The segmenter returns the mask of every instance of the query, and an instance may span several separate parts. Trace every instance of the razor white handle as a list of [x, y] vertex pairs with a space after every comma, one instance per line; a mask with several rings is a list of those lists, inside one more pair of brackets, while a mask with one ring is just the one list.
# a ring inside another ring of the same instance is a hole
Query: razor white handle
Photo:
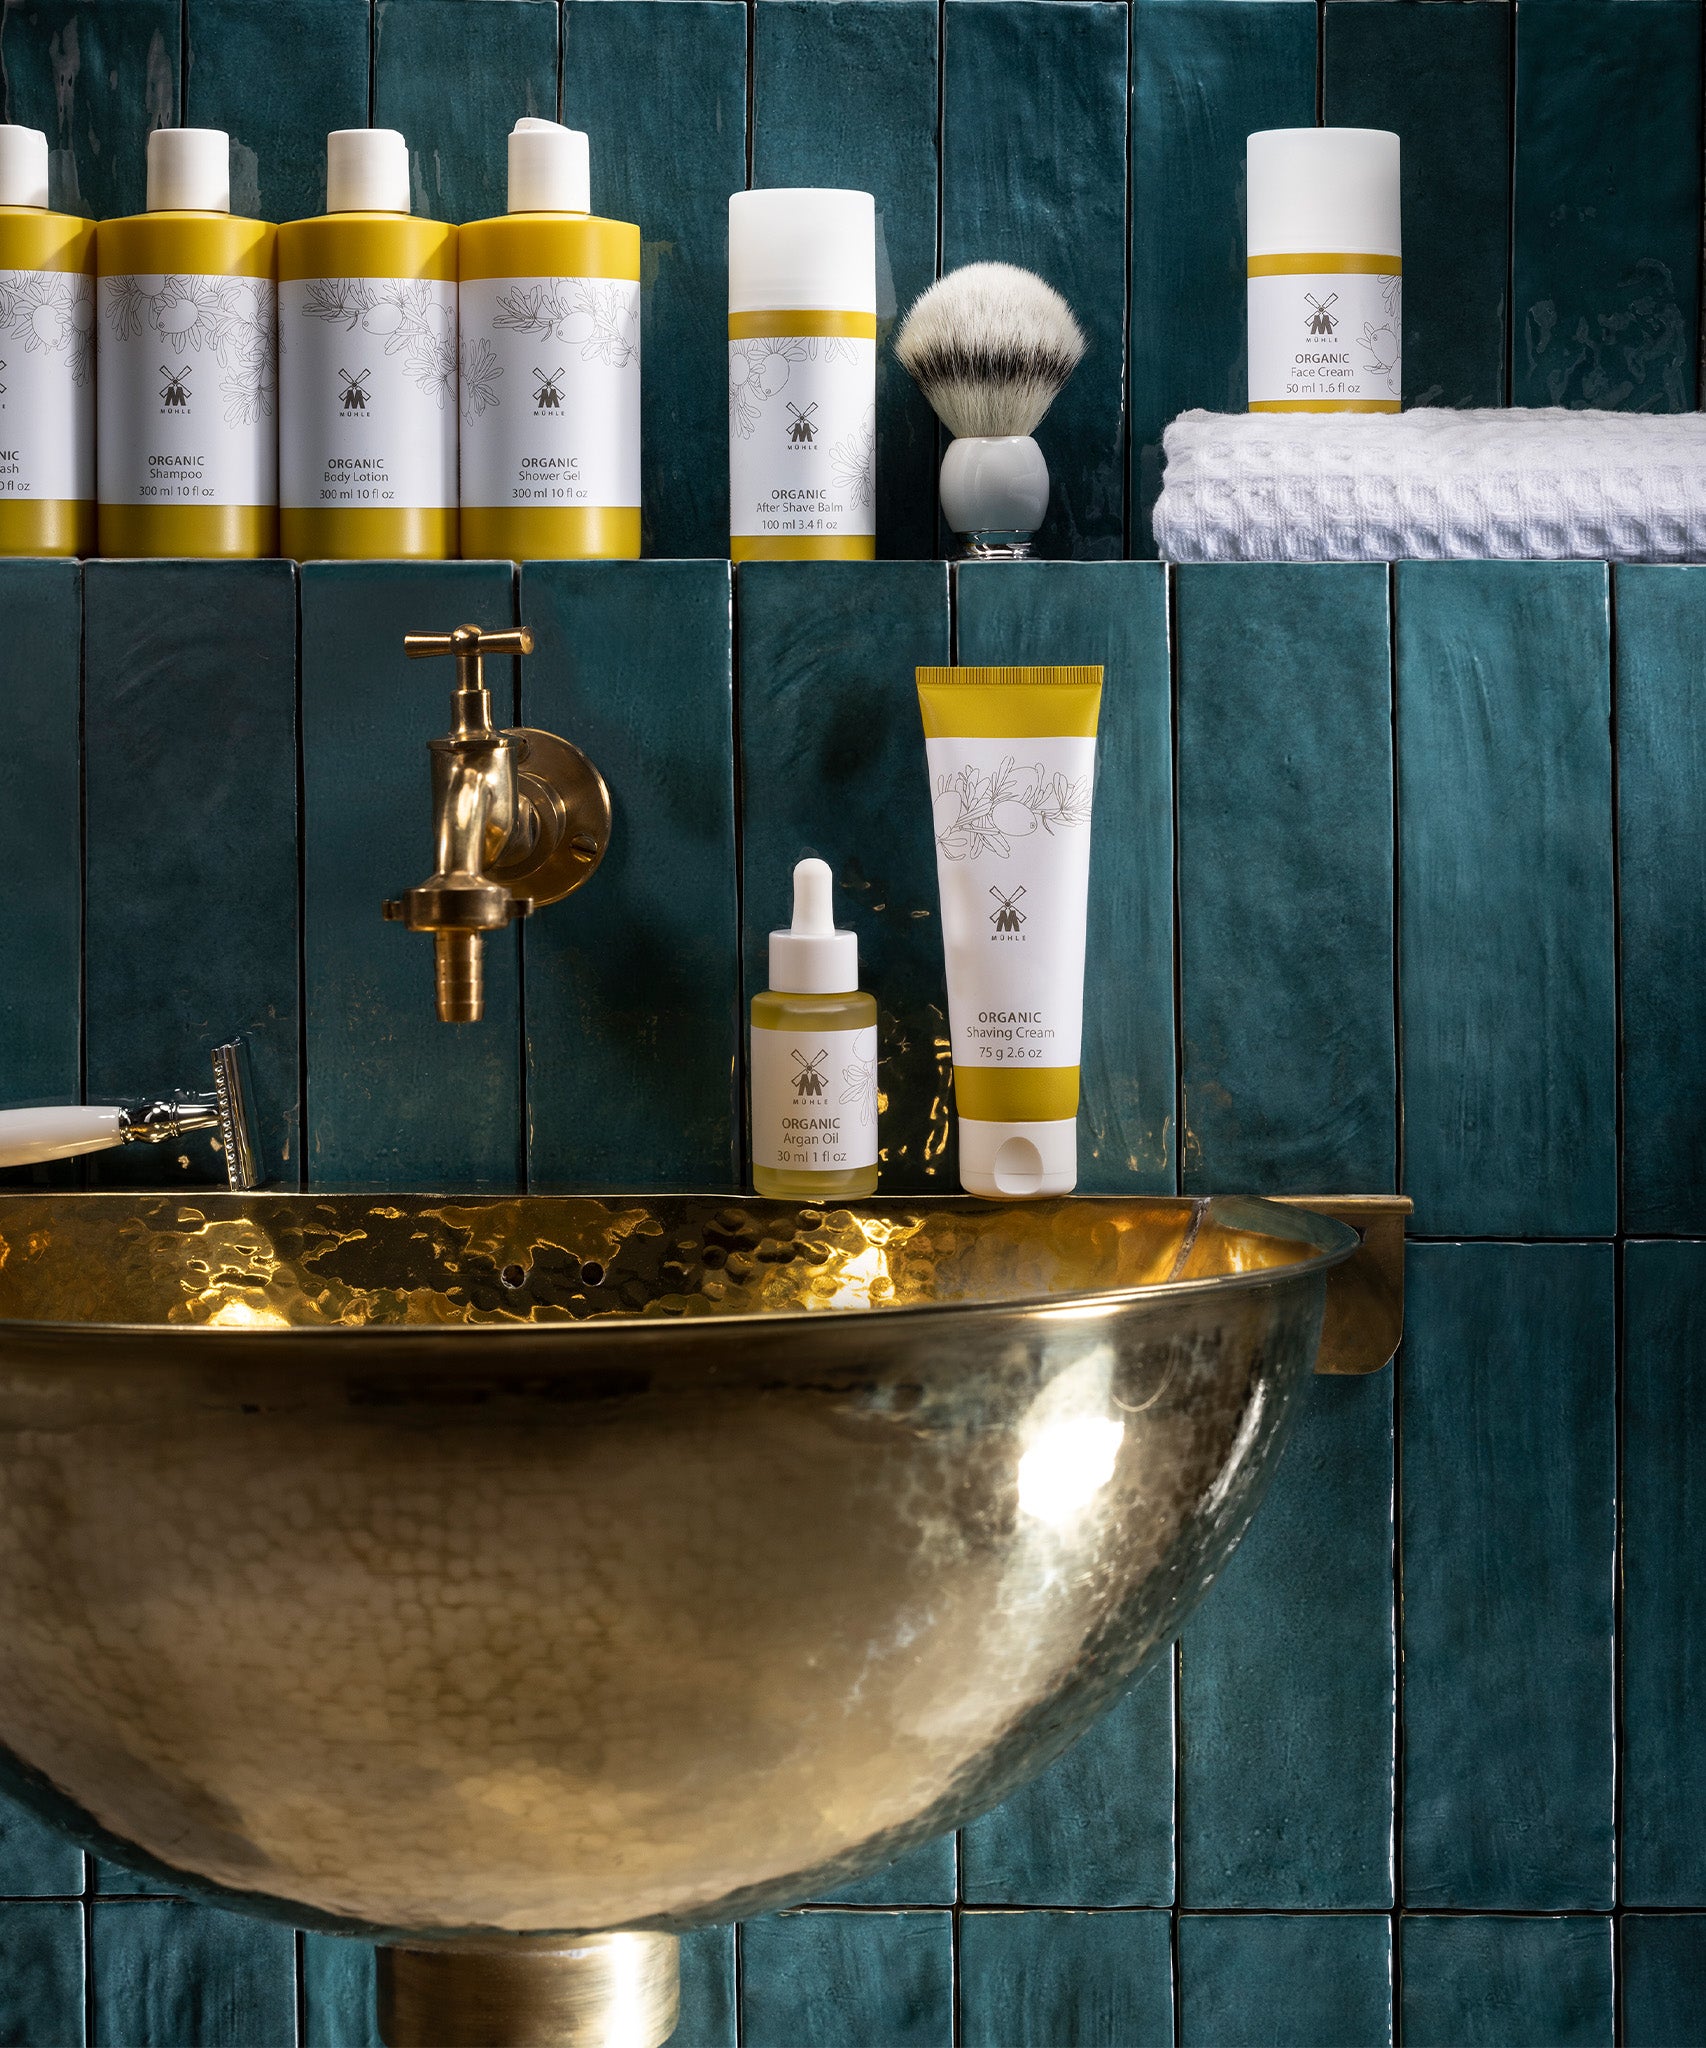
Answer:
[[0, 1111], [0, 1167], [29, 1165], [115, 1147], [126, 1142], [131, 1133], [126, 1111], [118, 1107], [75, 1105], [54, 1106]]

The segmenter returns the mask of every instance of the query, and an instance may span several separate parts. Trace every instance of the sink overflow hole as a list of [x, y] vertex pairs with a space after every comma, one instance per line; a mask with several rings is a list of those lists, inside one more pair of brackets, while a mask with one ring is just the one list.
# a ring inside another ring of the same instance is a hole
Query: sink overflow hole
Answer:
[[604, 1268], [598, 1261], [588, 1261], [583, 1264], [581, 1276], [585, 1284], [594, 1287], [601, 1285], [604, 1279]]
[[502, 1269], [500, 1277], [506, 1288], [518, 1289], [525, 1283], [527, 1276], [526, 1268], [517, 1263], [511, 1263]]

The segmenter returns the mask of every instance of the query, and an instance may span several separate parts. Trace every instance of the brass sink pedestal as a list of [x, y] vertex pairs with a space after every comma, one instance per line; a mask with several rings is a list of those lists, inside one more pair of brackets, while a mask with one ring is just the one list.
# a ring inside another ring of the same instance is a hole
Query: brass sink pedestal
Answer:
[[499, 1942], [380, 1948], [378, 1959], [379, 2025], [388, 2048], [660, 2048], [676, 2027], [679, 2014], [679, 1942], [675, 1936], [653, 1933], [615, 1933], [577, 1937], [512, 1937]]

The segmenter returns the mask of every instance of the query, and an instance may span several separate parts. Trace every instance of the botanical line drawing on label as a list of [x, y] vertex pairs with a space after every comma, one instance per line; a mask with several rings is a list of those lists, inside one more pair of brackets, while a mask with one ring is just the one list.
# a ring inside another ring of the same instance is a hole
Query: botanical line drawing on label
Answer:
[[345, 277], [310, 279], [301, 311], [305, 317], [342, 325], [349, 333], [358, 330], [382, 339], [385, 355], [403, 355], [405, 374], [443, 409], [456, 385], [458, 368], [454, 313], [426, 280]]
[[173, 411], [186, 411], [191, 404], [190, 365], [183, 352], [207, 352], [218, 363], [224, 420], [231, 425], [251, 423], [273, 415], [276, 389], [274, 287], [270, 279], [205, 274], [169, 274], [156, 278], [129, 274], [103, 279], [108, 323], [115, 342], [134, 342], [151, 332], [172, 352], [173, 361], [162, 365], [162, 402]]
[[494, 327], [578, 344], [582, 361], [601, 361], [617, 369], [625, 366], [637, 351], [638, 286], [624, 281], [608, 282], [571, 278], [552, 278], [527, 286], [515, 286], [499, 294]]
[[86, 386], [92, 372], [94, 327], [92, 283], [83, 273], [34, 270], [0, 270], [0, 334], [21, 345], [27, 355], [62, 356], [73, 384]]
[[[740, 439], [749, 439], [759, 426], [766, 406], [787, 388], [795, 362], [841, 362], [855, 367], [860, 358], [849, 340], [842, 337], [777, 336], [730, 343], [730, 428]], [[817, 439], [815, 426], [810, 433], [795, 439], [795, 445], [809, 445]]]
[[[861, 1125], [874, 1125], [877, 1117], [877, 1064], [874, 1048], [874, 1034], [863, 1034], [855, 1042], [855, 1056], [841, 1068], [843, 1086], [839, 1101], [841, 1106], [855, 1108]], [[868, 1036], [873, 1046], [870, 1057], [861, 1056], [861, 1049]]]
[[505, 372], [485, 338], [464, 337], [461, 346], [461, 412], [465, 420], [481, 416], [490, 408], [498, 404], [497, 382]]
[[985, 775], [969, 764], [955, 773], [937, 776], [933, 801], [937, 843], [945, 860], [975, 860], [988, 853], [1006, 860], [1015, 842], [1029, 837], [1040, 829], [1050, 834], [1088, 824], [1091, 816], [1091, 785], [1088, 777], [1070, 778], [1058, 770], [1050, 776], [1041, 763], [1020, 764], [1009, 754], [994, 772]]
[[831, 452], [831, 463], [836, 482], [849, 499], [855, 511], [870, 512], [874, 503], [875, 406], [867, 409], [859, 428], [835, 444]]

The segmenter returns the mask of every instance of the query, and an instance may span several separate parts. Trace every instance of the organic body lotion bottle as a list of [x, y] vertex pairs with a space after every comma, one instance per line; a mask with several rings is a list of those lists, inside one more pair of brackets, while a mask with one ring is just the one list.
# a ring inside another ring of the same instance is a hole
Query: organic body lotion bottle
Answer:
[[87, 555], [94, 550], [94, 223], [48, 210], [48, 145], [42, 131], [0, 123], [0, 556]]
[[147, 142], [147, 212], [101, 222], [95, 232], [98, 279], [97, 402], [98, 546], [102, 556], [258, 557], [277, 552], [277, 480], [274, 226], [230, 214], [229, 137], [219, 129], [179, 128], [152, 131]]
[[447, 558], [457, 553], [457, 338], [456, 229], [410, 215], [408, 154], [403, 135], [388, 129], [350, 129], [328, 135], [328, 212], [280, 228], [280, 488], [282, 552], [296, 558]]
[[638, 557], [641, 546], [640, 232], [637, 226], [592, 216], [587, 137], [551, 121], [524, 117], [508, 138], [508, 214], [464, 225], [457, 234], [461, 355], [461, 552], [466, 556], [516, 559]]
[[753, 1181], [759, 1195], [819, 1203], [870, 1194], [878, 1183], [877, 1008], [873, 996], [858, 991], [857, 935], [833, 926], [831, 869], [821, 859], [807, 858], [795, 866], [792, 927], [769, 934], [769, 989], [753, 998], [751, 1010], [750, 1079]]

